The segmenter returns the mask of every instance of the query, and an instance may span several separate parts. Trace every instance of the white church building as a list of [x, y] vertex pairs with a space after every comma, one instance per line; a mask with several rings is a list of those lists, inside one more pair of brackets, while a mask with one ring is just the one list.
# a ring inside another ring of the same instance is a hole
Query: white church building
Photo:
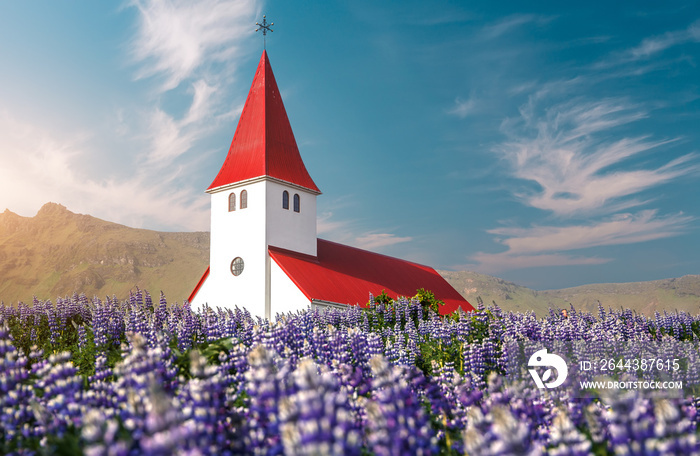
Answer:
[[211, 195], [210, 265], [189, 297], [190, 304], [197, 309], [206, 303], [212, 307], [244, 307], [254, 316], [270, 318], [280, 313], [316, 307], [366, 305], [370, 293], [376, 296], [384, 291], [391, 296], [413, 296], [420, 287], [429, 290], [445, 303], [440, 313], [450, 313], [458, 309], [473, 310], [472, 306], [431, 267], [316, 238], [316, 198], [321, 194], [302, 161], [269, 61], [267, 53], [263, 51], [255, 76], [224, 163], [206, 192]]

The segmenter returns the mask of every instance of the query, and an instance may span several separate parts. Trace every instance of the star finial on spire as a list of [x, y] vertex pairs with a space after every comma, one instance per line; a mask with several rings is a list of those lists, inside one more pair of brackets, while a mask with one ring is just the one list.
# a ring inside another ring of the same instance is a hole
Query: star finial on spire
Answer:
[[264, 14], [262, 23], [256, 22], [256, 25], [259, 27], [254, 31], [258, 32], [258, 31], [262, 30], [263, 35], [264, 39], [264, 48], [265, 50], [266, 42], [266, 35], [268, 31], [273, 32], [272, 28], [270, 27], [274, 25], [274, 23], [270, 23], [268, 24], [266, 20], [266, 16]]

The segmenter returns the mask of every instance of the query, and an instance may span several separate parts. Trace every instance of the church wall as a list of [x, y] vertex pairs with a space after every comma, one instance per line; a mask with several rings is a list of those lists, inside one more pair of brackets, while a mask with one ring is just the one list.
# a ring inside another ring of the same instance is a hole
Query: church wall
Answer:
[[308, 309], [310, 304], [309, 300], [293, 282], [274, 260], [271, 260], [271, 315], [273, 319], [277, 313], [293, 312]]
[[[316, 256], [317, 246], [316, 217], [316, 195], [298, 188], [271, 181], [267, 181], [268, 223], [268, 244], [274, 246], [310, 255]], [[282, 209], [282, 194], [285, 189], [289, 192], [289, 209]], [[297, 193], [300, 197], [300, 213], [293, 211], [293, 197]]]
[[[211, 194], [211, 230], [210, 275], [207, 281], [208, 289], [206, 295], [210, 297], [209, 304], [214, 307], [219, 306], [228, 308], [245, 307], [255, 316], [265, 317], [265, 275], [267, 252], [265, 221], [266, 221], [266, 186], [264, 181], [235, 187], [231, 189]], [[244, 269], [238, 277], [231, 274], [231, 261], [240, 256], [244, 262]], [[228, 212], [229, 196], [232, 191], [237, 194], [236, 211]], [[244, 188], [248, 193], [248, 203], [245, 209], [240, 209], [240, 193]]]

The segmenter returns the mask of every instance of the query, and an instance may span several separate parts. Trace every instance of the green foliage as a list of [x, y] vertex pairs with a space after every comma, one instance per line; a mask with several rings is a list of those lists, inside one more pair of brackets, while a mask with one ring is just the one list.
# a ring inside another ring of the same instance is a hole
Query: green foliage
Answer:
[[441, 341], [430, 338], [425, 338], [425, 340], [419, 344], [420, 352], [420, 356], [416, 361], [417, 367], [423, 371], [427, 375], [433, 375], [433, 365], [443, 366], [447, 363], [453, 363], [455, 369], [460, 375], [464, 373], [463, 368], [463, 344], [455, 341], [445, 345]]
[[[464, 319], [469, 322], [471, 329], [467, 338], [468, 343], [480, 343], [489, 336], [489, 322], [496, 317], [488, 310], [467, 313], [457, 312], [447, 315], [440, 315], [439, 310], [445, 303], [436, 298], [433, 292], [420, 288], [411, 300], [420, 302], [423, 312], [423, 320], [428, 321], [433, 318], [447, 319], [455, 323], [459, 322]], [[433, 375], [433, 363], [441, 367], [450, 362], [458, 373], [464, 374], [464, 355], [465, 343], [454, 338], [448, 342], [435, 338], [431, 335], [420, 336], [417, 342], [419, 350], [416, 360], [416, 366], [427, 375]], [[403, 312], [396, 312], [395, 301], [383, 290], [381, 294], [374, 298], [373, 303], [369, 303], [369, 309], [365, 309], [370, 331], [383, 335], [387, 329], [394, 329], [397, 324], [401, 331], [405, 329], [407, 322]], [[384, 305], [389, 312], [374, 312], [372, 304]], [[411, 319], [416, 328], [420, 325], [417, 314], [412, 314]], [[383, 336], [382, 341], [385, 345], [395, 343], [393, 339], [389, 340]], [[495, 366], [487, 366], [486, 377], [491, 371], [495, 370]], [[496, 346], [497, 352], [501, 348]]]
[[417, 293], [412, 299], [419, 301], [425, 312], [429, 310], [434, 312], [439, 313], [440, 306], [444, 306], [444, 301], [437, 299], [432, 291], [426, 290], [423, 288], [417, 289]]
[[393, 304], [394, 300], [387, 294], [385, 289], [383, 289], [381, 293], [378, 296], [374, 297], [374, 301], [376, 304], [380, 304], [389, 305]]
[[190, 366], [191, 355], [192, 351], [197, 351], [207, 360], [207, 364], [212, 365], [221, 365], [220, 354], [224, 353], [228, 354], [234, 348], [234, 341], [230, 338], [224, 338], [210, 342], [203, 342], [190, 349], [183, 352], [178, 349], [175, 342], [171, 343], [171, 349], [175, 359], [174, 363], [178, 370], [178, 374], [183, 376], [188, 379], [192, 378]]

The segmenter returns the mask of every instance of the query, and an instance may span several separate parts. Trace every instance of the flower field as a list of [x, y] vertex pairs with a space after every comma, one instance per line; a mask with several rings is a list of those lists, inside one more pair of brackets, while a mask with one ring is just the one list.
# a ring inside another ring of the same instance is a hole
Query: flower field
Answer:
[[[480, 304], [474, 313], [442, 317], [416, 300], [399, 300], [362, 309], [310, 311], [278, 317], [274, 322], [255, 320], [244, 310], [205, 309], [194, 313], [187, 304], [168, 304], [162, 294], [158, 303], [139, 291], [126, 300], [88, 300], [85, 296], [0, 307], [0, 454], [170, 455], [279, 454], [417, 455], [444, 454], [495, 455], [641, 455], [700, 454], [698, 400], [692, 393], [672, 394], [642, 390], [590, 391], [582, 397], [567, 389], [540, 390], [530, 378], [515, 380], [505, 375], [515, 367], [509, 342], [584, 341], [594, 348], [628, 340], [662, 345], [673, 340], [697, 347], [700, 332], [700, 317], [677, 312], [648, 318], [625, 310], [613, 311], [600, 308], [598, 314], [552, 311], [547, 318], [538, 319], [532, 314], [512, 313]], [[683, 378], [689, 384], [699, 381], [700, 373], [689, 360]]]

